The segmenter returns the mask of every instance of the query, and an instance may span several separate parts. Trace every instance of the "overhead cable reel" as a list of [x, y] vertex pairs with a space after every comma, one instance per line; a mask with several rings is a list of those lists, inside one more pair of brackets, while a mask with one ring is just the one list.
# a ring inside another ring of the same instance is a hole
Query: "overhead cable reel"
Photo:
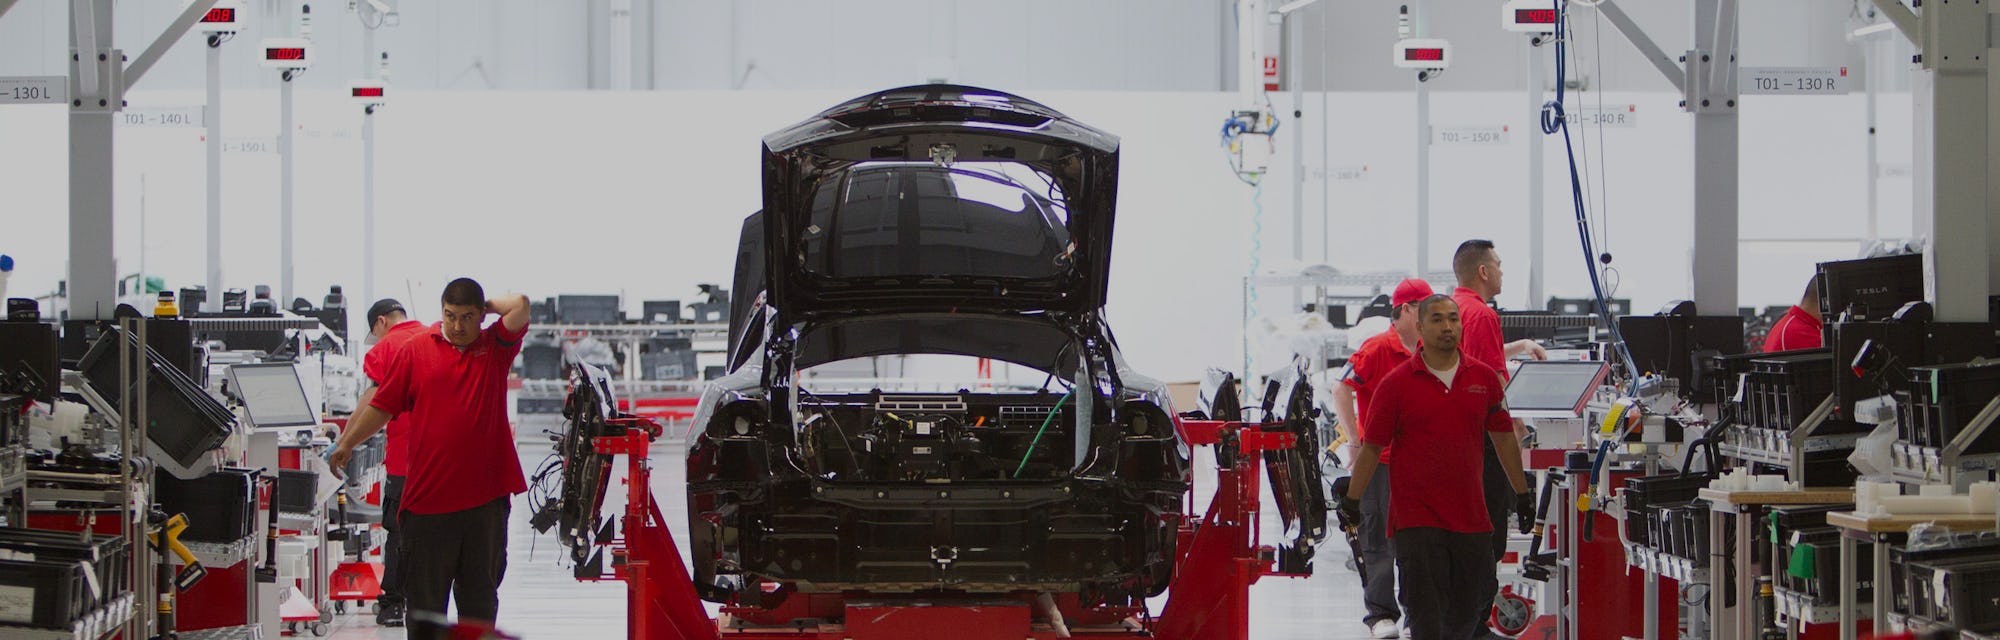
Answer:
[[1261, 179], [1268, 169], [1270, 158], [1276, 153], [1273, 137], [1279, 126], [1279, 122], [1275, 114], [1269, 109], [1241, 109], [1233, 112], [1225, 121], [1221, 129], [1221, 143], [1228, 151], [1234, 172], [1242, 179], [1253, 184]]

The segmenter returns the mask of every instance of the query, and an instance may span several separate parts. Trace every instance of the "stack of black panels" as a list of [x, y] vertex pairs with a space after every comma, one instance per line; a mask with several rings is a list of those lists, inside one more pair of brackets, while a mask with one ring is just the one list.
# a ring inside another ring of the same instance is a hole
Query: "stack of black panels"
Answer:
[[[0, 586], [27, 590], [32, 596], [24, 611], [16, 612], [0, 625], [23, 625], [36, 628], [67, 629], [81, 619], [128, 591], [128, 548], [123, 538], [111, 536], [95, 536], [86, 540], [79, 533], [17, 528], [0, 528]], [[0, 638], [8, 635], [0, 630]]]
[[250, 536], [258, 525], [256, 487], [260, 475], [258, 470], [226, 468], [193, 480], [181, 480], [163, 472], [156, 474], [155, 496], [157, 504], [169, 515], [182, 514], [187, 518], [189, 528], [180, 535], [183, 541], [226, 544], [236, 542]]
[[[1911, 383], [1907, 396], [1898, 395], [1904, 422], [1900, 437], [1920, 446], [1939, 447], [1947, 445], [1962, 432], [1993, 398], [2000, 397], [2000, 362], [1986, 362], [1917, 367], [1910, 368]], [[1990, 429], [1967, 449], [1967, 453], [2000, 452], [2000, 429]]]
[[[1839, 530], [1827, 524], [1827, 514], [1836, 511], [1852, 511], [1853, 504], [1784, 507], [1771, 508], [1770, 523], [1772, 536], [1776, 541], [1777, 563], [1781, 584], [1791, 591], [1809, 596], [1816, 605], [1836, 605], [1839, 593], [1838, 546], [1841, 535]], [[1872, 598], [1873, 579], [1872, 566], [1857, 566], [1856, 580], [1858, 599], [1865, 600]], [[1862, 555], [1871, 553], [1869, 543], [1861, 542]]]
[[1922, 618], [1933, 612], [1936, 605], [1938, 571], [1942, 568], [1960, 564], [1975, 564], [2000, 560], [2000, 538], [1983, 537], [1955, 539], [1943, 544], [1914, 548], [1906, 546], [1893, 546], [1889, 547], [1890, 565], [1889, 585], [1892, 593], [1891, 606], [1895, 612]]
[[[147, 436], [164, 454], [183, 467], [194, 467], [201, 457], [222, 444], [235, 424], [235, 416], [182, 370], [150, 348], [146, 348], [146, 365], [142, 369], [136, 362], [130, 375], [135, 389], [144, 383], [148, 401]], [[118, 339], [124, 333], [114, 330], [105, 333], [94, 343], [78, 366], [94, 390], [115, 408], [126, 395], [120, 386]], [[137, 349], [137, 338], [126, 338], [127, 347]]]
[[1696, 498], [1699, 489], [1705, 487], [1714, 475], [1706, 473], [1672, 474], [1626, 479], [1623, 495], [1627, 512], [1627, 536], [1632, 542], [1648, 546], [1657, 550], [1672, 552], [1667, 543], [1670, 537], [1665, 514], [1674, 509], [1683, 508]]
[[1988, 556], [1983, 558], [1953, 558], [1909, 563], [1906, 569], [1911, 606], [1910, 615], [1915, 618], [1966, 632], [1985, 633], [2000, 631], [2000, 557]]

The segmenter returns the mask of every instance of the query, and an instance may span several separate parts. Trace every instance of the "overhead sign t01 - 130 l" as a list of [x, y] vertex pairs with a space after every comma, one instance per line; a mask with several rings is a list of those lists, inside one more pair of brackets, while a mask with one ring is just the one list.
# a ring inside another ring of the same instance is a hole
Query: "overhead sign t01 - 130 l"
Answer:
[[61, 104], [68, 102], [67, 85], [67, 78], [60, 76], [18, 76], [14, 77], [0, 77], [0, 104]]

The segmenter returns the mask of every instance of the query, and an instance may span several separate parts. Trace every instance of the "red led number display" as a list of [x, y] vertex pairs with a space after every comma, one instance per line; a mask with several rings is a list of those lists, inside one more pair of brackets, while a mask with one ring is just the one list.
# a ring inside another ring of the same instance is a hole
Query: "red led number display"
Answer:
[[275, 47], [266, 49], [266, 60], [304, 60], [306, 56], [305, 49], [296, 47]]
[[1405, 60], [1410, 61], [1442, 61], [1444, 57], [1444, 51], [1440, 48], [1410, 48], [1405, 51]]
[[232, 8], [212, 8], [202, 17], [202, 22], [209, 23], [233, 23], [236, 18], [236, 9]]
[[1554, 24], [1557, 19], [1557, 12], [1553, 9], [1521, 9], [1515, 11], [1515, 22], [1519, 24]]
[[363, 97], [382, 97], [384, 94], [384, 89], [380, 87], [358, 87], [352, 89], [352, 97], [360, 98]]

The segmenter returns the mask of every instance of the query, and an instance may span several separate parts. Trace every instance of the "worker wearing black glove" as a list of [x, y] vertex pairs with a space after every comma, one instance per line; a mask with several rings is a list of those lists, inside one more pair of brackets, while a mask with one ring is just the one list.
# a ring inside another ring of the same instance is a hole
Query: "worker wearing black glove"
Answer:
[[1532, 491], [1517, 493], [1515, 511], [1518, 518], [1518, 531], [1523, 534], [1530, 533], [1534, 526], [1537, 515], [1536, 510], [1536, 497]]
[[[1460, 308], [1450, 297], [1433, 296], [1417, 302], [1422, 352], [1381, 379], [1361, 429], [1363, 445], [1346, 495], [1359, 500], [1381, 475], [1393, 481], [1389, 497], [1388, 533], [1395, 550], [1403, 622], [1415, 640], [1476, 638], [1490, 612], [1497, 586], [1492, 539], [1496, 525], [1503, 528], [1507, 505], [1489, 509], [1483, 491], [1483, 443], [1491, 442], [1513, 495], [1530, 491], [1522, 471], [1519, 444], [1504, 399], [1504, 378], [1494, 369], [1459, 352]], [[1382, 451], [1393, 447], [1396, 461], [1386, 474], [1376, 474]]]
[[1361, 499], [1350, 497], [1343, 492], [1336, 497], [1336, 506], [1340, 523], [1345, 527], [1359, 527], [1361, 520]]

